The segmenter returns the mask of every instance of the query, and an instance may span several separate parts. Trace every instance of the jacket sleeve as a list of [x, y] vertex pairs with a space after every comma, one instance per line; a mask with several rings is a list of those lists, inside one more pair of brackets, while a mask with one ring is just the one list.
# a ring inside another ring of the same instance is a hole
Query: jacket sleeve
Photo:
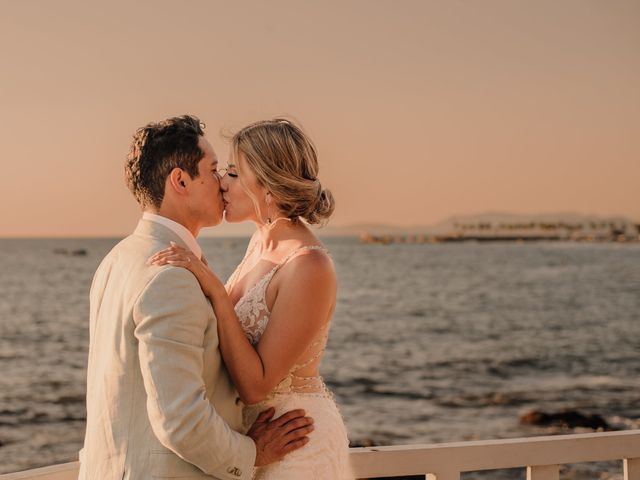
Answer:
[[147, 285], [134, 306], [135, 337], [139, 340], [139, 361], [147, 397], [147, 410], [153, 431], [161, 443], [184, 460], [196, 466], [209, 475], [228, 480], [251, 479], [256, 452], [253, 440], [235, 431], [219, 416], [207, 397], [203, 377], [203, 342], [209, 319], [213, 315], [210, 305], [204, 296], [196, 279], [188, 270], [174, 267], [165, 267]]

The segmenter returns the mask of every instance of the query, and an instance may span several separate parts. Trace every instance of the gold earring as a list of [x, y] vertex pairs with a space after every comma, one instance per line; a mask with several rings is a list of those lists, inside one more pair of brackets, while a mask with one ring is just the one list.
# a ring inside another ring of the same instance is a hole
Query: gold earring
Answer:
[[269, 226], [272, 222], [271, 216], [270, 213], [270, 203], [269, 198], [270, 194], [268, 192], [265, 196], [265, 202], [267, 206], [267, 211], [268, 215], [267, 219], [267, 223]]

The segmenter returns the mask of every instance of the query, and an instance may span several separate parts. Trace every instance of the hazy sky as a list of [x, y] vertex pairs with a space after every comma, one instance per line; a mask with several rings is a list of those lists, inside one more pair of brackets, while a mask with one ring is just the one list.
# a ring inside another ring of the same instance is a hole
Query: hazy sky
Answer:
[[318, 145], [320, 156], [320, 178], [339, 202], [332, 225], [368, 222], [408, 225], [434, 223], [450, 215], [492, 211], [532, 213], [557, 211], [625, 215], [640, 221], [640, 1], [507, 0], [503, 1], [295, 1], [243, 2], [187, 1], [108, 2], [0, 0], [0, 138], [3, 181], [0, 190], [0, 235], [124, 235], [133, 229], [140, 211], [123, 182], [123, 163], [133, 130], [150, 121], [185, 113], [197, 114], [207, 125], [206, 133], [223, 161], [229, 152], [218, 132], [237, 129], [252, 121], [284, 114], [298, 119]]

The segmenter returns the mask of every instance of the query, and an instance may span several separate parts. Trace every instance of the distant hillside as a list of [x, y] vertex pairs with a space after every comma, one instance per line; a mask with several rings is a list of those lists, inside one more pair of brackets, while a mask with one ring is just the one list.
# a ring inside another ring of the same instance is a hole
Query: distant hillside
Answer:
[[457, 225], [486, 223], [494, 225], [504, 224], [533, 223], [554, 223], [577, 224], [606, 223], [629, 224], [634, 223], [629, 219], [622, 216], [600, 216], [568, 212], [533, 214], [517, 214], [501, 212], [489, 212], [471, 215], [454, 215], [432, 227], [438, 230], [455, 230]]
[[581, 224], [587, 226], [594, 224], [601, 225], [601, 224], [634, 225], [631, 220], [622, 216], [601, 216], [566, 212], [534, 214], [518, 214], [503, 212], [486, 212], [486, 213], [462, 215], [455, 215], [433, 225], [396, 226], [387, 224], [356, 224], [338, 227], [326, 227], [321, 233], [327, 235], [348, 235], [357, 236], [364, 232], [379, 235], [414, 235], [419, 234], [434, 235], [449, 234], [460, 230], [462, 226], [477, 225], [491, 225], [495, 228], [501, 225], [534, 224], [570, 224], [574, 225]]
[[[470, 225], [489, 224], [495, 227], [504, 224], [544, 223], [549, 224], [580, 224], [584, 225], [610, 223], [630, 225], [634, 223], [629, 219], [622, 216], [613, 216], [609, 217], [566, 212], [534, 214], [518, 214], [503, 212], [488, 212], [479, 214], [455, 215], [433, 225], [398, 226], [389, 224], [373, 223], [361, 223], [335, 226], [330, 224], [324, 227], [311, 227], [321, 236], [359, 236], [363, 233], [368, 233], [376, 235], [435, 235], [450, 234], [459, 230], [462, 225]], [[204, 230], [201, 236], [250, 236], [255, 228], [251, 221], [239, 224], [225, 224]]]

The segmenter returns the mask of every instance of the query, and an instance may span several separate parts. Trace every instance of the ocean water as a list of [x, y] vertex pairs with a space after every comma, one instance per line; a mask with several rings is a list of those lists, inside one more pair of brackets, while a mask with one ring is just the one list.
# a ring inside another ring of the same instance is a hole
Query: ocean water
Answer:
[[[575, 243], [394, 245], [363, 245], [351, 238], [326, 238], [325, 243], [334, 258], [339, 282], [338, 303], [321, 372], [336, 395], [354, 445], [368, 442], [380, 445], [441, 442], [583, 432], [587, 430], [520, 425], [519, 416], [534, 409], [552, 413], [566, 408], [603, 416], [612, 427], [621, 429], [640, 428], [640, 244], [579, 244]], [[118, 239], [57, 239], [53, 240], [0, 240], [0, 473], [75, 460], [82, 443], [85, 417], [84, 396], [88, 339], [88, 294], [94, 269]], [[247, 239], [204, 239], [200, 242], [215, 271], [225, 279], [241, 259]], [[569, 478], [588, 478], [596, 466], [574, 466], [567, 470]], [[486, 478], [524, 478], [521, 472], [503, 472]], [[84, 248], [86, 255], [62, 253]], [[619, 474], [619, 465], [612, 465], [614, 477]]]

